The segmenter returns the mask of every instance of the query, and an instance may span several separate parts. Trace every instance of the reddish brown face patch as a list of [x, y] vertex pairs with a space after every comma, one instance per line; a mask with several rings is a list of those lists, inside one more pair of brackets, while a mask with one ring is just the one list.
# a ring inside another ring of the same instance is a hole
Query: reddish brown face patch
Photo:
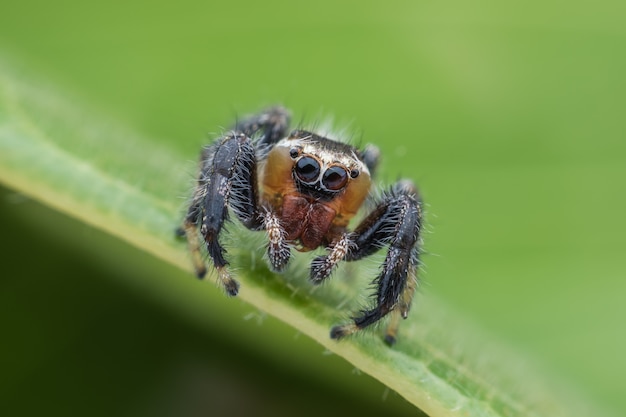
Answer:
[[302, 245], [301, 251], [307, 251], [312, 250], [318, 247], [323, 243], [324, 237], [329, 230], [335, 216], [336, 212], [328, 206], [318, 202], [312, 202], [301, 196], [292, 195], [284, 197], [280, 222], [286, 232], [286, 239], [289, 241], [300, 241]]

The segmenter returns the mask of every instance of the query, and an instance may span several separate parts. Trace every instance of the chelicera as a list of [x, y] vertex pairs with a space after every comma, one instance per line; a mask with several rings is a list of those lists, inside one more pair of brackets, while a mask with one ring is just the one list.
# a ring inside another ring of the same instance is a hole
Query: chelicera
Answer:
[[372, 210], [350, 231], [348, 225], [372, 191], [372, 177], [379, 159], [378, 147], [367, 145], [363, 149], [301, 129], [288, 132], [290, 114], [283, 107], [275, 107], [236, 123], [233, 129], [202, 150], [198, 180], [181, 232], [186, 236], [197, 276], [204, 277], [207, 271], [201, 249], [201, 241], [206, 246], [210, 263], [215, 268], [220, 284], [230, 296], [238, 295], [239, 285], [229, 272], [225, 249], [220, 242], [224, 223], [229, 217], [229, 210], [248, 229], [257, 231], [264, 230], [267, 236], [267, 256], [272, 270], [279, 272], [284, 270], [291, 258], [291, 249], [306, 252], [322, 247], [327, 252], [312, 259], [310, 270], [310, 282], [319, 284], [326, 280], [341, 261], [357, 261], [386, 247], [387, 252], [379, 273], [373, 280], [376, 288], [373, 305], [356, 314], [350, 322], [333, 327], [329, 336], [339, 339], [374, 324], [390, 313], [391, 317], [384, 340], [391, 345], [395, 342], [400, 319], [407, 318], [416, 286], [423, 211], [421, 200], [414, 184], [408, 180], [400, 180], [381, 193]]

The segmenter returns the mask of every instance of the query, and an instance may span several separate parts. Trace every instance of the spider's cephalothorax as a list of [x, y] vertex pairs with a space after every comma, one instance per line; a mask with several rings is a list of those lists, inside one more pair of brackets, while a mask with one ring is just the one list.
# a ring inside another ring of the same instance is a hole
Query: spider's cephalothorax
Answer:
[[330, 337], [338, 339], [377, 322], [388, 313], [393, 314], [384, 339], [391, 344], [395, 341], [400, 318], [406, 318], [417, 283], [419, 243], [422, 220], [422, 204], [413, 182], [401, 180], [384, 193], [372, 211], [351, 232], [346, 228], [370, 193], [371, 177], [379, 156], [378, 148], [370, 145], [361, 150], [347, 144], [335, 141], [304, 130], [295, 130], [288, 134], [289, 112], [278, 106], [236, 124], [232, 131], [202, 150], [198, 182], [182, 229], [187, 238], [197, 276], [204, 277], [207, 269], [201, 255], [199, 230], [219, 279], [228, 294], [235, 296], [240, 286], [228, 272], [224, 249], [219, 240], [229, 208], [246, 227], [252, 230], [265, 230], [268, 238], [267, 253], [272, 269], [281, 272], [290, 260], [292, 247], [301, 252], [324, 247], [327, 253], [312, 260], [310, 278], [315, 285], [329, 277], [339, 261], [355, 261], [387, 247], [387, 253], [380, 272], [374, 281], [377, 288], [374, 307], [360, 312], [350, 323], [333, 327]]

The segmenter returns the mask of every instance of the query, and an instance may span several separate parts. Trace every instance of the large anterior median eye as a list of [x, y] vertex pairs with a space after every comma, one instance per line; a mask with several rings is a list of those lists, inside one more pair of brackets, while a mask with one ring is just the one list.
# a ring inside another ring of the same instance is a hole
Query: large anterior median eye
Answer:
[[330, 166], [324, 173], [322, 179], [322, 183], [326, 189], [333, 191], [337, 191], [343, 188], [346, 184], [348, 180], [348, 175], [347, 171], [343, 168], [339, 166]]
[[319, 178], [320, 170], [320, 166], [319, 162], [315, 159], [308, 156], [304, 156], [297, 161], [295, 168], [295, 172], [299, 179], [306, 183], [311, 183], [315, 182]]

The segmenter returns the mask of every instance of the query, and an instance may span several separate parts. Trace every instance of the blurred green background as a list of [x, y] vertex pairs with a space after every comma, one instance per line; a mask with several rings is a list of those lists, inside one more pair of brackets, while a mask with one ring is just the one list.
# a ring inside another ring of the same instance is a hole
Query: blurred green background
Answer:
[[[504, 4], [492, 1], [315, 2], [109, 2], [100, 5], [72, 0], [50, 3], [39, 1], [5, 2], [0, 8], [0, 54], [28, 66], [31, 72], [78, 100], [194, 160], [209, 132], [218, 132], [238, 114], [249, 113], [269, 104], [282, 103], [294, 110], [295, 119], [331, 114], [340, 126], [349, 125], [363, 141], [379, 144], [384, 156], [379, 179], [389, 182], [403, 175], [416, 179], [429, 206], [425, 284], [421, 297], [436, 294], [518, 350], [535, 357], [542, 366], [563, 376], [600, 403], [626, 412], [623, 381], [626, 370], [625, 296], [626, 168], [626, 2], [529, 1]], [[112, 415], [213, 415], [243, 403], [266, 415], [314, 412], [306, 403], [320, 403], [324, 413], [343, 412], [338, 403], [375, 414], [387, 406], [401, 414], [412, 409], [391, 394], [386, 401], [342, 399], [342, 390], [321, 380], [314, 381], [251, 346], [239, 346], [231, 333], [219, 338], [121, 283], [125, 273], [179, 273], [105, 236], [4, 191], [1, 199], [3, 256], [2, 290], [3, 366], [2, 390], [15, 410]], [[384, 394], [384, 387], [363, 376], [354, 379], [367, 392]], [[290, 331], [270, 319], [262, 328], [276, 328], [275, 335]], [[351, 368], [335, 357], [324, 366]], [[233, 315], [249, 313], [245, 306], [233, 303]], [[309, 341], [297, 341], [297, 348], [316, 349]], [[263, 336], [257, 325], [240, 325]], [[216, 319], [215, 333], [226, 327]], [[228, 357], [242, 365], [227, 367]]]

